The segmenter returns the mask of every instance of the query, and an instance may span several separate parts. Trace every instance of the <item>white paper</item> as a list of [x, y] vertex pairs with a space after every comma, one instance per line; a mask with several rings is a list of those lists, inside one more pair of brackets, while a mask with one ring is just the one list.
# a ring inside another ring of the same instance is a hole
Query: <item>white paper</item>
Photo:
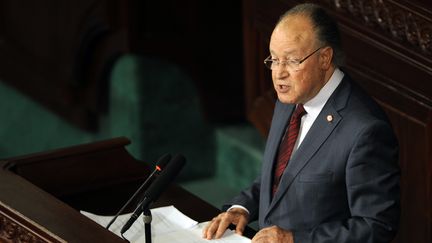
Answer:
[[189, 229], [185, 229], [165, 234], [159, 235], [153, 239], [155, 243], [170, 243], [174, 242], [195, 243], [199, 243], [203, 242], [208, 243], [249, 243], [252, 241], [247, 238], [234, 233], [234, 231], [228, 229], [220, 239], [207, 240], [202, 238], [202, 232], [205, 226], [209, 222], [203, 222]]
[[[198, 224], [198, 222], [186, 216], [173, 206], [168, 206], [152, 209], [151, 210], [152, 218], [151, 227], [153, 243], [170, 243], [174, 242], [197, 243], [204, 242], [227, 243], [251, 243], [250, 239], [236, 234], [232, 230], [227, 230], [221, 239], [213, 240], [206, 240], [202, 238], [202, 230], [208, 222]], [[141, 214], [131, 227], [123, 236], [132, 243], [145, 242], [145, 237], [143, 217]], [[126, 221], [130, 218], [131, 214], [125, 214], [118, 217], [114, 223], [108, 229], [120, 237], [120, 231]], [[113, 216], [101, 216], [82, 211], [80, 212], [105, 228]]]

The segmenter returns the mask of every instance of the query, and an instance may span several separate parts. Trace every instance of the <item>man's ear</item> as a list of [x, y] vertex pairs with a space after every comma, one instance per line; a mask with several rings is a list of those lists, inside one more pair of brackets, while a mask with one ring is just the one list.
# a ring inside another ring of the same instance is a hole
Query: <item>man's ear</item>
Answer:
[[332, 63], [333, 53], [333, 49], [330, 47], [329, 46], [322, 48], [322, 49], [320, 53], [320, 65], [322, 69], [327, 70], [331, 67]]

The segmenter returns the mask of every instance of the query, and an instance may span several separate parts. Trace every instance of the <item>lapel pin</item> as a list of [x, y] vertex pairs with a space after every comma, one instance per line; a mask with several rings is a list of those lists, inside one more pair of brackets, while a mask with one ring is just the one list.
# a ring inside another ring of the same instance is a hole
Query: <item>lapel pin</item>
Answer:
[[333, 120], [333, 116], [331, 115], [329, 115], [326, 117], [328, 122], [332, 122]]

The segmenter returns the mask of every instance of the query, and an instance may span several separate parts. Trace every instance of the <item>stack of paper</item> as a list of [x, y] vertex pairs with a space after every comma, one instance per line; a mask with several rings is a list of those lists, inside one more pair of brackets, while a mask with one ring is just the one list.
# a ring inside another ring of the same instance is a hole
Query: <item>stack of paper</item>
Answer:
[[[235, 234], [232, 230], [227, 230], [221, 239], [209, 241], [202, 238], [202, 230], [208, 222], [199, 223], [196, 221], [186, 216], [173, 206], [168, 206], [152, 209], [151, 210], [152, 218], [151, 227], [153, 243], [180, 242], [190, 243], [209, 242], [232, 243], [236, 242], [245, 243], [249, 243], [251, 239]], [[129, 230], [123, 236], [132, 243], [145, 242], [145, 237], [143, 217], [141, 214], [139, 217]], [[126, 221], [130, 218], [131, 214], [126, 214], [118, 217], [115, 222], [111, 225], [109, 230], [121, 237], [120, 231]], [[112, 216], [101, 216], [82, 211], [80, 212], [104, 227], [107, 225], [112, 218]]]

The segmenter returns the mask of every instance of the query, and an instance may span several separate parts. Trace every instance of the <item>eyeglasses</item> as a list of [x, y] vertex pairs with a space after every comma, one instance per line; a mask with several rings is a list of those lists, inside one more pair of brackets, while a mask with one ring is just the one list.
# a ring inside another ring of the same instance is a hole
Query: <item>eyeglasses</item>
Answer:
[[302, 59], [300, 60], [295, 60], [291, 59], [284, 61], [280, 61], [276, 59], [272, 59], [271, 55], [264, 60], [264, 63], [266, 67], [272, 70], [277, 70], [281, 65], [285, 65], [289, 70], [294, 71], [299, 71], [300, 69], [300, 65], [319, 50], [323, 47], [320, 47]]

